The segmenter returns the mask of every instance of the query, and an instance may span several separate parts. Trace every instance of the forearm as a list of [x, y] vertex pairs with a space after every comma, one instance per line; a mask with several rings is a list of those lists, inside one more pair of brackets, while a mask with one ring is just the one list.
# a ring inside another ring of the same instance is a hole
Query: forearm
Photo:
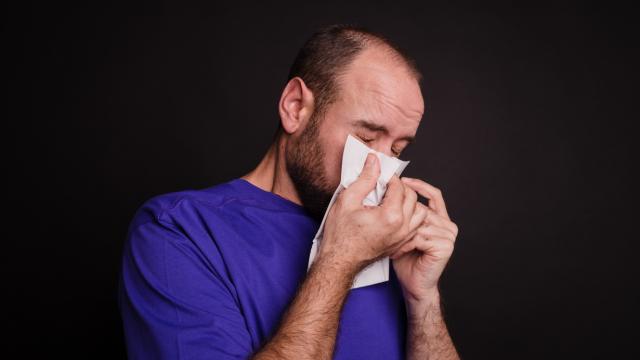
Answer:
[[346, 268], [328, 258], [316, 258], [297, 294], [281, 321], [279, 329], [272, 338], [258, 353], [254, 355], [254, 359], [330, 359], [333, 354], [341, 310], [354, 278], [357, 271]]
[[448, 332], [446, 325], [443, 318], [439, 293], [437, 291], [425, 301], [419, 301], [406, 300], [408, 321], [407, 342], [407, 359], [413, 360], [422, 359], [459, 359], [457, 352]]

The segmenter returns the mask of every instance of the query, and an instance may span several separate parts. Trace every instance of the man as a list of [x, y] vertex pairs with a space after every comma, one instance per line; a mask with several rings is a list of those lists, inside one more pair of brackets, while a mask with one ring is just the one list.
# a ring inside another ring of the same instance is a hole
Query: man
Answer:
[[[135, 215], [124, 250], [120, 291], [120, 304], [130, 359], [213, 359], [236, 358], [273, 359], [454, 359], [458, 357], [443, 320], [437, 282], [452, 252], [458, 229], [449, 218], [440, 190], [418, 179], [392, 177], [380, 207], [362, 206], [362, 201], [375, 186], [380, 169], [377, 157], [370, 153], [359, 178], [340, 194], [327, 217], [323, 238], [313, 265], [307, 273], [307, 263], [313, 237], [340, 178], [341, 156], [348, 133], [354, 135], [375, 150], [397, 157], [414, 137], [425, 109], [419, 85], [420, 75], [412, 61], [385, 39], [359, 28], [337, 25], [322, 29], [304, 45], [294, 63], [279, 103], [280, 127], [271, 148], [253, 171], [238, 179], [206, 189], [162, 195], [148, 201]], [[390, 281], [351, 290], [355, 275], [369, 264], [387, 255], [392, 259]], [[429, 199], [428, 207], [417, 201], [418, 193]]]

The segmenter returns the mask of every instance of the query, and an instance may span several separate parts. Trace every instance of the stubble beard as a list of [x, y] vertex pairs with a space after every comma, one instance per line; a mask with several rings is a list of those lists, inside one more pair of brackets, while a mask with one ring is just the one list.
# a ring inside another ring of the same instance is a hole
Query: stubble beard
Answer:
[[320, 118], [315, 111], [306, 127], [303, 131], [299, 138], [293, 141], [286, 154], [286, 164], [287, 170], [300, 198], [304, 207], [309, 214], [318, 221], [320, 222], [335, 190], [329, 183], [325, 174], [323, 161], [325, 154], [320, 144], [318, 137], [318, 130]]

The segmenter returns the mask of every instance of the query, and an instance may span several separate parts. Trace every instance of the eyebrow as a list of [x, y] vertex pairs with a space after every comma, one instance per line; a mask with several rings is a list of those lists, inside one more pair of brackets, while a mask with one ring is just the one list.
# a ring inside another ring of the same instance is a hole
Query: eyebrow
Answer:
[[[383, 125], [379, 124], [363, 119], [359, 119], [351, 123], [356, 126], [365, 128], [371, 131], [377, 132], [381, 132], [387, 135], [389, 134], [388, 128]], [[405, 136], [398, 139], [406, 141], [410, 143], [414, 142], [415, 138], [414, 136]]]

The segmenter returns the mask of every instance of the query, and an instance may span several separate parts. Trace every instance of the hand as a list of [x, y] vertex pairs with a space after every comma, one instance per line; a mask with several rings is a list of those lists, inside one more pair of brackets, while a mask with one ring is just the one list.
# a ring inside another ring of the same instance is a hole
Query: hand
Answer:
[[423, 222], [409, 241], [390, 256], [393, 264], [394, 269], [402, 286], [405, 297], [409, 302], [421, 302], [437, 293], [437, 285], [440, 277], [453, 251], [458, 229], [457, 225], [450, 220], [441, 191], [433, 186], [421, 180], [403, 177], [401, 182], [429, 200], [428, 207], [418, 202], [416, 212], [422, 211], [426, 213]]
[[367, 157], [364, 168], [358, 179], [342, 192], [338, 196], [327, 216], [323, 237], [318, 250], [318, 256], [324, 259], [329, 258], [347, 267], [348, 271], [358, 271], [379, 258], [390, 255], [397, 250], [410, 239], [409, 234], [416, 231], [426, 216], [426, 212], [416, 213], [417, 195], [414, 191], [404, 185], [395, 174], [389, 181], [384, 198], [379, 206], [363, 206], [363, 199], [375, 188], [380, 172], [378, 157], [370, 153]]

